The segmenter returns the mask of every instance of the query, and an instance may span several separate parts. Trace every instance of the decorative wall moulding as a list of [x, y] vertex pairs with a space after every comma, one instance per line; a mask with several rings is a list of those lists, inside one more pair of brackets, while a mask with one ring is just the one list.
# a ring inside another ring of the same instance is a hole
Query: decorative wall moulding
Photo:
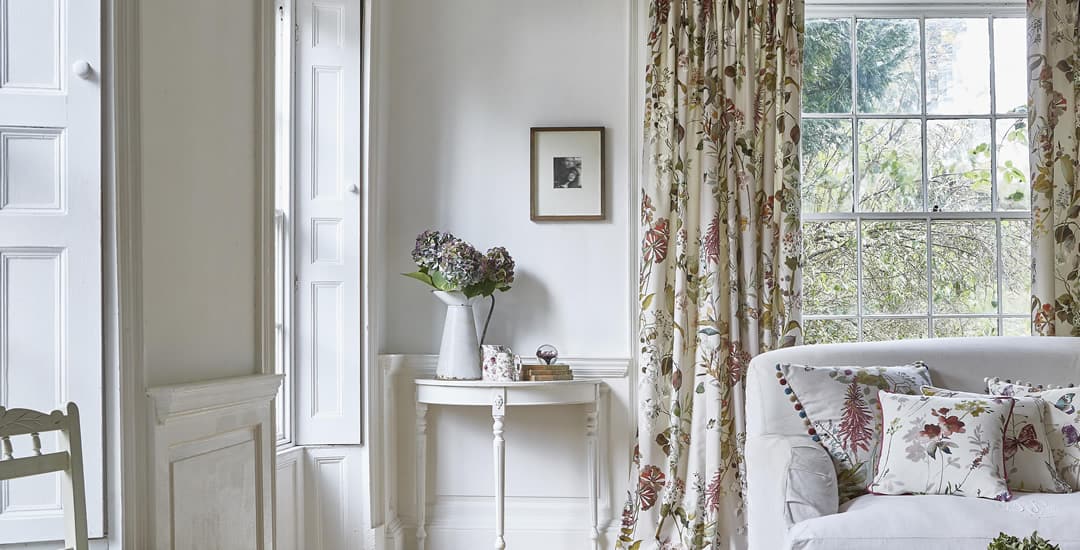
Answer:
[[234, 377], [192, 383], [162, 386], [150, 388], [146, 393], [155, 412], [158, 425], [177, 418], [248, 403], [267, 403], [274, 398], [283, 378], [281, 374], [262, 374], [246, 376]]

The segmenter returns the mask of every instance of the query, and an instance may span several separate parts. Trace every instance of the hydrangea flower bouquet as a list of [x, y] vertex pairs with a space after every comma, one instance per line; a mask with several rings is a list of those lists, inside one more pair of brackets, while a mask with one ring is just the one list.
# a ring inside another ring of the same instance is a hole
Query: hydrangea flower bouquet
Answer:
[[[419, 270], [404, 275], [422, 282], [432, 287], [436, 296], [447, 305], [448, 310], [443, 333], [437, 377], [449, 379], [480, 379], [479, 347], [485, 338], [495, 305], [495, 291], [508, 291], [514, 280], [515, 262], [504, 247], [495, 247], [482, 254], [469, 243], [449, 233], [429, 230], [418, 235], [412, 256]], [[491, 303], [479, 344], [476, 338], [472, 301], [475, 297], [490, 297]]]

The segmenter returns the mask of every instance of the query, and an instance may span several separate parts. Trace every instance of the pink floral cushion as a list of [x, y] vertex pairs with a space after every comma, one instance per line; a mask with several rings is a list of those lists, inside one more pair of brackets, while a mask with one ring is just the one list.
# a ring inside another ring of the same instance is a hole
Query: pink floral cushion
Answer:
[[[1070, 492], [1071, 488], [1059, 475], [1052, 455], [1045, 428], [1047, 417], [1046, 405], [1043, 400], [1035, 397], [1015, 397], [1015, 405], [1006, 430], [1004, 449], [1009, 488], [1015, 491], [1046, 493], [1061, 493]], [[988, 395], [954, 391], [925, 385], [921, 390], [924, 395], [955, 398], [993, 398]]]
[[1007, 501], [1012, 498], [1008, 486], [1003, 445], [1006, 427], [1014, 405], [1014, 399], [1005, 397], [950, 398], [946, 397], [901, 395], [883, 391], [879, 393], [884, 433], [874, 478], [868, 489], [871, 493], [889, 495], [914, 494], [947, 494]]
[[877, 402], [879, 390], [901, 393], [918, 394], [922, 386], [931, 384], [929, 369], [920, 362], [908, 365], [889, 367], [816, 367], [780, 363], [776, 367], [778, 381], [790, 400], [797, 414], [804, 420], [808, 434], [815, 440], [822, 444], [831, 457], [836, 470], [840, 502], [865, 494], [867, 484], [872, 477], [881, 434], [881, 413]]

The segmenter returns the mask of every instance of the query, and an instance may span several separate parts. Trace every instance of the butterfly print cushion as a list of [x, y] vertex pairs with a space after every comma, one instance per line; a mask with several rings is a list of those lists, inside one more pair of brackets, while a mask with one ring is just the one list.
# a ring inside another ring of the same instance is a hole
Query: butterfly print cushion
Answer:
[[[1003, 444], [1008, 487], [1014, 491], [1027, 492], [1062, 493], [1071, 491], [1071, 487], [1059, 475], [1048, 440], [1045, 426], [1048, 419], [1047, 405], [1043, 400], [1035, 397], [1015, 397], [1015, 403], [1011, 418], [1005, 428]], [[977, 398], [988, 399], [993, 397], [981, 394], [953, 391], [925, 385], [922, 389], [923, 395], [956, 398]]]
[[1078, 408], [1080, 404], [1080, 388], [1063, 388], [1038, 391], [1011, 384], [991, 380], [990, 385], [991, 393], [996, 395], [1007, 387], [1017, 396], [1039, 397], [1045, 402], [1047, 414], [1045, 423], [1048, 441], [1060, 476], [1075, 490], [1080, 489], [1080, 416]]

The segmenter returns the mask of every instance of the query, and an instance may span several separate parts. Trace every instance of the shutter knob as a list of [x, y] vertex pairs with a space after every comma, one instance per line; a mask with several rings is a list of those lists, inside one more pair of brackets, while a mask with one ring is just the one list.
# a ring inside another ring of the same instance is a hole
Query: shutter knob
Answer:
[[72, 69], [76, 76], [84, 80], [90, 79], [94, 71], [90, 64], [84, 60], [79, 60], [72, 65]]

